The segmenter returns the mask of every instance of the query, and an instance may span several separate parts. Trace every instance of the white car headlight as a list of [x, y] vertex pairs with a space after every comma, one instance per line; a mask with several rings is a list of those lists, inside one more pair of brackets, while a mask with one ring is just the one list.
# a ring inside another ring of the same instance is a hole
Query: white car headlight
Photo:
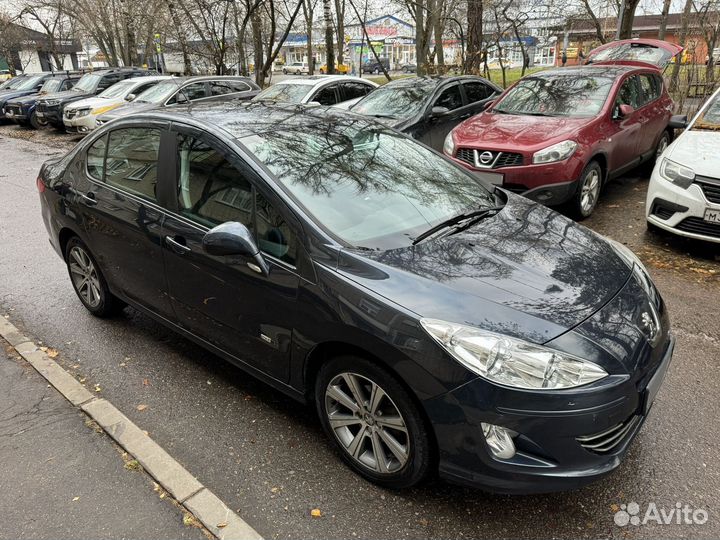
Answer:
[[533, 163], [536, 164], [548, 163], [565, 160], [571, 156], [575, 151], [577, 147], [577, 142], [571, 140], [567, 140], [553, 145], [537, 152], [533, 156]]
[[421, 325], [440, 345], [462, 364], [475, 373], [493, 382], [518, 388], [538, 390], [548, 390], [578, 387], [601, 379], [609, 375], [606, 371], [594, 363], [549, 348], [474, 327], [432, 319], [421, 319]]
[[660, 175], [666, 179], [679, 186], [686, 189], [690, 186], [695, 178], [695, 174], [692, 169], [670, 160], [667, 158], [663, 158], [660, 167]]
[[444, 141], [443, 148], [443, 153], [449, 156], [454, 156], [454, 150], [455, 146], [452, 134], [452, 132], [449, 132]]

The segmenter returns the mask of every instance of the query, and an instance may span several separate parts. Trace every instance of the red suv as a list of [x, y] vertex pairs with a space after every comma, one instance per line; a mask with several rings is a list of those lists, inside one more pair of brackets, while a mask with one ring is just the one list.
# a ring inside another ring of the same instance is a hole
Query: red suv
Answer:
[[595, 208], [602, 185], [608, 180], [662, 153], [673, 136], [668, 124], [674, 105], [665, 87], [661, 71], [682, 50], [680, 46], [657, 40], [635, 39], [618, 41], [603, 45], [589, 53], [587, 65], [544, 71], [527, 76], [506, 90], [488, 109], [457, 126], [445, 140], [444, 153], [488, 181], [547, 205], [569, 204], [579, 220], [589, 216]]

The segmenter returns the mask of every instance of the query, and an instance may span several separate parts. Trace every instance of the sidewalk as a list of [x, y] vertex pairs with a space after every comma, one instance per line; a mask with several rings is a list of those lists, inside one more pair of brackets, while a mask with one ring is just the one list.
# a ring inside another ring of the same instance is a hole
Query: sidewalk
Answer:
[[144, 539], [206, 539], [201, 529], [183, 524], [183, 512], [167, 497], [161, 499], [153, 489], [153, 480], [143, 472], [126, 467], [120, 453], [107, 435], [93, 429], [87, 416], [71, 405], [4, 341], [0, 338], [0, 539], [46, 538], [51, 539], [121, 538]]

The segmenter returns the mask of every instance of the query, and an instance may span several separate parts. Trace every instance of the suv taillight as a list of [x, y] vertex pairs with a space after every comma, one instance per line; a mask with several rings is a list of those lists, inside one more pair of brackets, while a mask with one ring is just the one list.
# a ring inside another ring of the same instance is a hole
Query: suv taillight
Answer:
[[45, 184], [41, 176], [38, 176], [36, 182], [37, 187], [39, 192], [42, 193], [45, 191]]

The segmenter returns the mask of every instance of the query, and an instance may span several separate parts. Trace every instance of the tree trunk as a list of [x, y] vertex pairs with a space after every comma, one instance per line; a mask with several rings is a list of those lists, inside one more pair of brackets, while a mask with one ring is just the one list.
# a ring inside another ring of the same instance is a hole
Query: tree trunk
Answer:
[[436, 13], [433, 18], [433, 25], [435, 48], [435, 57], [438, 67], [438, 71], [440, 74], [444, 73], [444, 68], [445, 64], [444, 55], [443, 42], [444, 20], [442, 14], [443, 9], [442, 8], [443, 2], [438, 2], [436, 5]]
[[619, 39], [628, 39], [632, 38], [633, 25], [635, 13], [639, 0], [625, 0], [624, 7], [622, 14], [622, 20], [619, 35]]
[[186, 36], [180, 21], [180, 19], [174, 4], [172, 1], [168, 1], [167, 5], [173, 24], [177, 30], [178, 41], [183, 59], [184, 75], [192, 75], [192, 67], [190, 57], [188, 50]]
[[345, 14], [345, 0], [335, 0], [336, 19], [337, 43], [337, 60], [338, 64], [344, 64], [345, 60], [344, 56], [345, 42], [345, 28], [344, 24]]
[[665, 40], [669, 11], [673, 0], [664, 0], [659, 28], [658, 37], [659, 40]]
[[302, 0], [304, 16], [306, 24], [307, 44], [307, 53], [309, 74], [313, 76], [315, 68], [313, 54], [313, 41], [312, 43], [313, 35], [312, 29], [313, 19], [313, 0]]
[[467, 39], [464, 70], [467, 73], [479, 73], [482, 62], [483, 40], [483, 0], [468, 0], [467, 13]]
[[264, 77], [262, 73], [263, 55], [263, 47], [261, 21], [258, 13], [254, 12], [251, 17], [251, 27], [253, 39], [254, 64], [255, 78], [255, 82], [262, 88], [264, 85]]
[[335, 67], [334, 40], [333, 24], [332, 19], [331, 0], [323, 0], [323, 11], [325, 27], [326, 66], [326, 72], [333, 75], [336, 71]]

